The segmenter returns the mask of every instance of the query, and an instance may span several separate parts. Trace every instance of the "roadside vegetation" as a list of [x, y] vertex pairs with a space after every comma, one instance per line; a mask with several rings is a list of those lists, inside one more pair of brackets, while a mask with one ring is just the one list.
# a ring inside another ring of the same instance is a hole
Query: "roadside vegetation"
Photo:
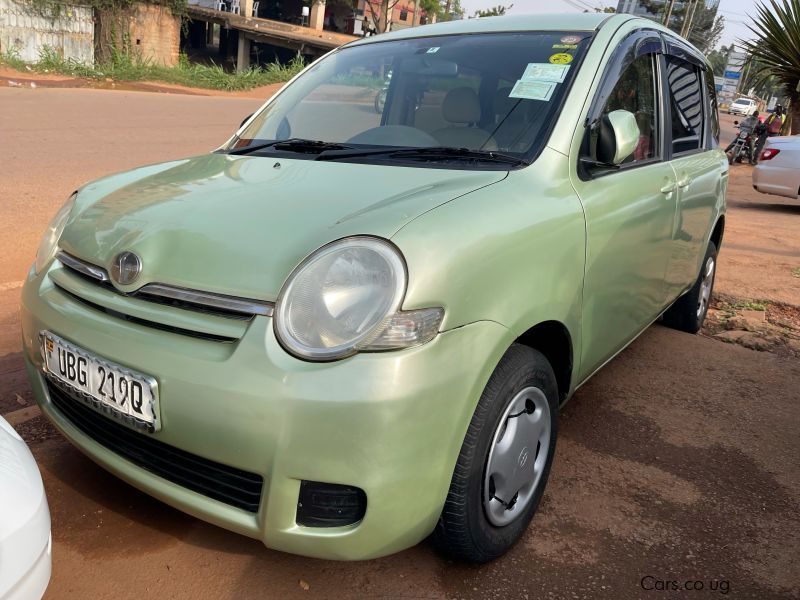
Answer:
[[191, 63], [185, 55], [181, 55], [178, 65], [174, 67], [165, 67], [125, 54], [115, 54], [109, 62], [90, 67], [72, 60], [66, 60], [51, 48], [44, 46], [39, 55], [39, 61], [35, 63], [27, 63], [11, 52], [0, 55], [0, 64], [22, 72], [53, 73], [80, 78], [100, 80], [127, 81], [153, 81], [176, 84], [185, 86], [230, 91], [245, 90], [260, 86], [287, 81], [299, 72], [304, 66], [302, 58], [298, 57], [288, 64], [272, 63], [262, 67], [254, 67], [242, 72], [228, 72], [218, 65], [208, 65]]

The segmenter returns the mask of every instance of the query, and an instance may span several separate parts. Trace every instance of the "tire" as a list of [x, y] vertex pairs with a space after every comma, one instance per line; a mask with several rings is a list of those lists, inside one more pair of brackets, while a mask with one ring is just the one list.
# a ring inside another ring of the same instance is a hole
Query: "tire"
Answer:
[[[717, 250], [713, 242], [709, 242], [702, 264], [700, 273], [693, 287], [676, 301], [664, 314], [663, 321], [666, 326], [689, 333], [697, 333], [701, 328], [706, 316], [716, 274]], [[711, 260], [710, 273], [708, 272], [709, 266]]]
[[[453, 558], [478, 563], [487, 562], [502, 555], [518, 541], [527, 528], [540, 502], [552, 464], [558, 429], [558, 393], [556, 380], [551, 365], [540, 352], [515, 343], [508, 350], [492, 374], [474, 412], [459, 455], [441, 517], [432, 536], [434, 544], [441, 552]], [[506, 470], [497, 465], [507, 465]]]

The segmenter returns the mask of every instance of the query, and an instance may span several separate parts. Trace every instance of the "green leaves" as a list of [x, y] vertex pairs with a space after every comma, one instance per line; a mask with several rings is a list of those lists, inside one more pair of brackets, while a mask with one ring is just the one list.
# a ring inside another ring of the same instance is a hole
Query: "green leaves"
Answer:
[[756, 84], [762, 83], [772, 75], [794, 103], [800, 102], [800, 95], [797, 88], [800, 83], [800, 0], [769, 0], [768, 4], [759, 3], [756, 7], [757, 15], [748, 27], [755, 36], [755, 40], [740, 40], [739, 43], [748, 54], [751, 67], [757, 75]]

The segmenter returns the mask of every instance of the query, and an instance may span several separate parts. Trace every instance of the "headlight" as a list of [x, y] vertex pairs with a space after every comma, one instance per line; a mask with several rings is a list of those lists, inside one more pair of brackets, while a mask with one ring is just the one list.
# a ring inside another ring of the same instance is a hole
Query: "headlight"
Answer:
[[62, 234], [68, 218], [73, 207], [75, 199], [77, 194], [72, 194], [65, 204], [60, 208], [48, 226], [38, 248], [35, 260], [35, 272], [38, 274], [47, 266], [56, 253], [57, 245]]
[[277, 337], [287, 350], [299, 357], [314, 360], [332, 360], [345, 357], [360, 351], [396, 349], [424, 343], [436, 335], [444, 312], [438, 308], [404, 312], [398, 312], [406, 290], [407, 276], [405, 262], [396, 247], [382, 239], [363, 236], [343, 239], [324, 246], [303, 261], [288, 278], [278, 299], [275, 315], [275, 328]]

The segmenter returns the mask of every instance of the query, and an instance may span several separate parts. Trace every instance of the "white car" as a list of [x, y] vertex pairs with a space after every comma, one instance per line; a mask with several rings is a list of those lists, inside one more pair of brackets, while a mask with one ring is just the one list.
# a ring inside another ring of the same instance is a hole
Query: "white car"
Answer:
[[753, 187], [759, 192], [783, 196], [797, 199], [800, 195], [800, 135], [793, 136], [783, 136], [768, 138], [759, 158], [758, 165], [754, 168], [752, 177]]
[[0, 600], [36, 600], [42, 597], [47, 587], [51, 572], [51, 539], [49, 510], [40, 473], [33, 457], [25, 443], [7, 421], [0, 417]]
[[757, 104], [755, 100], [744, 98], [739, 98], [729, 105], [727, 112], [729, 115], [733, 114], [749, 116], [753, 114], [757, 109]]

